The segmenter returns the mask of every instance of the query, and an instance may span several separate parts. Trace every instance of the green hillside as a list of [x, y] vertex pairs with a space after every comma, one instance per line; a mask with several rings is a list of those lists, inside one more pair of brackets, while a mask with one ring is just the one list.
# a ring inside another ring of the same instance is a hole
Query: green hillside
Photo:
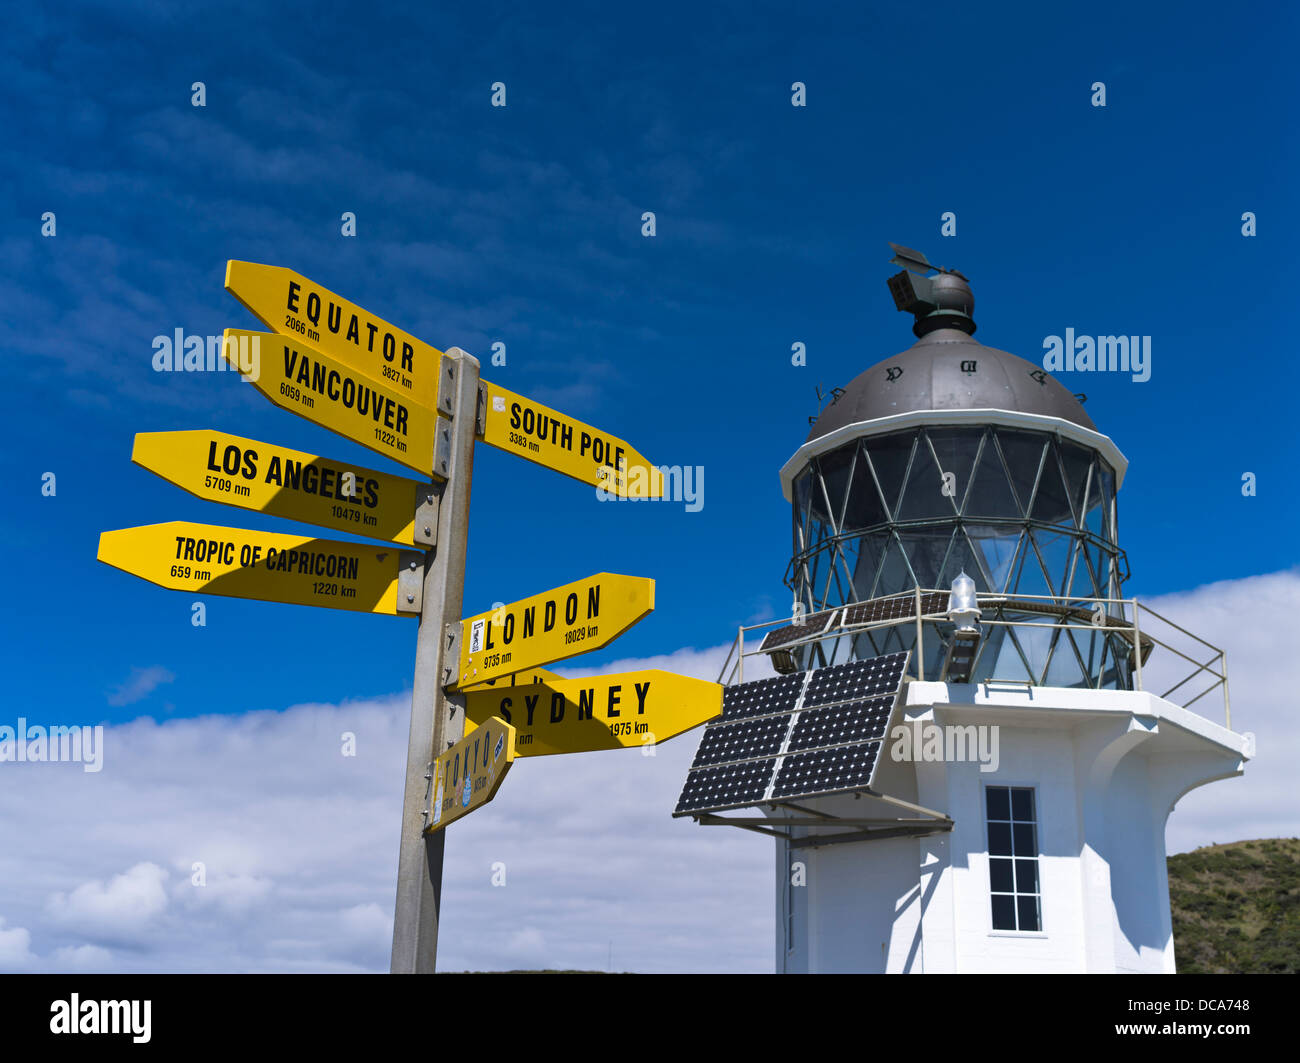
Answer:
[[1168, 872], [1177, 968], [1179, 973], [1300, 973], [1300, 838], [1245, 841], [1207, 847], [1168, 858]]

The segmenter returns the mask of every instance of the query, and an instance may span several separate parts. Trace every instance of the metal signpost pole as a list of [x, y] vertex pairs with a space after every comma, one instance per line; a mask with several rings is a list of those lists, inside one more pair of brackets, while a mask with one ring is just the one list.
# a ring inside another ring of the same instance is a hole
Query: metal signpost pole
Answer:
[[445, 830], [426, 836], [432, 761], [464, 734], [463, 696], [445, 694], [442, 686], [443, 658], [448, 651], [444, 631], [446, 621], [461, 619], [475, 429], [479, 398], [479, 362], [471, 355], [452, 347], [446, 355], [454, 370], [454, 382], [449, 382], [444, 370], [441, 386], [453, 388], [452, 418], [438, 417], [438, 431], [451, 433], [446, 483], [433, 485], [435, 492], [442, 491], [437, 511], [436, 542], [427, 555], [417, 642], [391, 962], [391, 973], [432, 973], [435, 969]]

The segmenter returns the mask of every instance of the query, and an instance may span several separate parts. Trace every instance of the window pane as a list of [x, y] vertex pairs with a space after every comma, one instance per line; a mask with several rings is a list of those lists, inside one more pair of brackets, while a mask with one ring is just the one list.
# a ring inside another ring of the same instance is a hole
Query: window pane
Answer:
[[1034, 896], [1021, 896], [1016, 898], [1016, 904], [1019, 916], [1019, 924], [1018, 929], [1022, 931], [1037, 931], [1041, 929], [1038, 906], [1038, 898]]
[[990, 885], [991, 891], [999, 893], [1010, 893], [1015, 891], [1013, 884], [1012, 867], [1013, 861], [1005, 858], [990, 859]]
[[[830, 508], [830, 523], [836, 527], [841, 527], [841, 518], [849, 489], [849, 478], [857, 448], [855, 443], [824, 455], [818, 461]], [[821, 502], [819, 491], [814, 497], [816, 502]]]
[[955, 477], [955, 496], [953, 500], [959, 507], [963, 501], [971, 482], [974, 462], [984, 428], [971, 426], [967, 428], [939, 428], [926, 430], [930, 443], [938, 459], [940, 471], [953, 473]]
[[1031, 511], [1033, 518], [1050, 523], [1061, 523], [1070, 525], [1074, 523], [1068, 495], [1063, 480], [1059, 461], [1054, 447], [1049, 445], [1038, 483], [1037, 491]]
[[890, 518], [882, 503], [880, 493], [865, 456], [860, 456], [854, 468], [853, 478], [843, 522], [845, 530], [856, 530], [874, 527], [887, 523]]
[[991, 436], [986, 441], [969, 491], [965, 496], [965, 515], [983, 517], [1022, 518], [1022, 511], [1012, 493], [1006, 470]]
[[[1020, 505], [1026, 509], [1030, 508], [1032, 495], [1038, 475], [1047, 438], [1043, 436], [1024, 432], [1012, 431], [999, 428], [997, 435]], [[1058, 484], [1060, 479], [1058, 471], [1057, 476]]]
[[1007, 787], [986, 787], [987, 818], [991, 820], [1007, 820], [1011, 818], [1008, 791]]
[[[1015, 864], [1015, 891], [1021, 893], [1038, 893], [1037, 859], [1016, 859]], [[993, 889], [1000, 889], [994, 885]], [[1006, 892], [1011, 892], [1009, 887]]]
[[1009, 824], [990, 822], [988, 827], [989, 835], [989, 850], [991, 856], [1011, 856], [1011, 828]]
[[1019, 822], [1033, 822], [1035, 818], [1033, 804], [1033, 791], [1028, 788], [1015, 788], [1010, 791], [1012, 812], [1011, 818]]
[[891, 513], [896, 512], [909, 459], [916, 436], [915, 431], [903, 434], [880, 437], [869, 441], [868, 450], [888, 508]]
[[1035, 832], [1033, 824], [1027, 824], [1015, 823], [1012, 828], [1014, 837], [1015, 855], [1034, 857], [1037, 853], [1034, 836]]
[[992, 927], [996, 930], [1016, 930], [1015, 897], [1007, 895], [992, 895]]
[[923, 439], [914, 453], [898, 513], [898, 520], [909, 520], [945, 516], [952, 516], [956, 513], [954, 493], [945, 496], [945, 482], [929, 448]]

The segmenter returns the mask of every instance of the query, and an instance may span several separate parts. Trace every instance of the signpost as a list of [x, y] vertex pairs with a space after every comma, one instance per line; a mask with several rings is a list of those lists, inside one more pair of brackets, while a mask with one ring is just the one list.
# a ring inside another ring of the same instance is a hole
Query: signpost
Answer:
[[225, 288], [272, 331], [299, 340], [342, 365], [388, 387], [406, 401], [450, 415], [452, 398], [443, 386], [442, 363], [444, 353], [294, 271], [282, 267], [232, 260], [227, 263]]
[[292, 412], [419, 472], [444, 478], [447, 473], [448, 427], [431, 408], [418, 405], [389, 386], [377, 382], [297, 340], [273, 334], [226, 329], [222, 348], [228, 360], [238, 366], [236, 352], [241, 342], [247, 350], [258, 350], [254, 372], [246, 376], [256, 389], [278, 407]]
[[430, 810], [429, 832], [438, 832], [452, 822], [492, 801], [515, 757], [516, 729], [499, 718], [488, 717], [478, 727], [436, 758], [432, 774], [433, 799]]
[[527, 755], [614, 748], [665, 740], [721, 711], [720, 687], [656, 671], [566, 681], [541, 666], [604, 646], [654, 609], [654, 580], [602, 573], [461, 621], [474, 444], [477, 438], [590, 485], [629, 497], [661, 497], [663, 476], [625, 441], [480, 379], [478, 360], [456, 347], [439, 350], [289, 269], [231, 260], [224, 286], [273, 332], [226, 329], [223, 353], [272, 403], [434, 479], [429, 484], [213, 430], [139, 433], [131, 456], [136, 463], [200, 498], [386, 541], [383, 546], [174, 521], [101, 533], [98, 559], [165, 588], [419, 618], [404, 793], [391, 965], [393, 973], [430, 973], [435, 969], [445, 826], [491, 800], [515, 757], [516, 738]]
[[[199, 498], [409, 546], [415, 546], [417, 506], [434, 504], [431, 485], [263, 442], [209, 430], [136, 433], [132, 461]], [[432, 535], [424, 535], [422, 522], [420, 542], [428, 542]]]
[[[187, 522], [171, 522], [101, 533], [97, 557], [101, 561], [167, 589], [392, 615], [419, 614], [419, 553], [385, 547]], [[399, 578], [405, 573], [403, 592], [399, 601]]]
[[594, 751], [662, 743], [719, 715], [723, 707], [721, 685], [660, 670], [646, 670], [585, 678], [553, 680], [536, 684], [477, 690], [465, 694], [467, 723], [480, 724], [498, 718], [513, 725], [517, 732], [515, 743], [519, 757]]
[[486, 403], [485, 426], [481, 437], [485, 443], [591, 485], [636, 498], [662, 497], [663, 476], [647, 459], [623, 440], [494, 384], [484, 381]]
[[448, 641], [459, 654], [458, 668], [454, 657], [448, 661], [443, 684], [449, 689], [459, 689], [601, 648], [654, 610], [654, 579], [601, 573], [448, 625]]

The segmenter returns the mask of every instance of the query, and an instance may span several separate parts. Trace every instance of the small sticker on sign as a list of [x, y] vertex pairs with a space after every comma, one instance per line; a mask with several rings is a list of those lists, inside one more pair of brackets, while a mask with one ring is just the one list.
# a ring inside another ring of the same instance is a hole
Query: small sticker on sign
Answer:
[[481, 651], [483, 647], [483, 637], [485, 626], [485, 620], [479, 619], [472, 622], [470, 635], [469, 654], [477, 653]]
[[506, 408], [505, 399], [501, 396], [493, 396], [493, 412], [504, 412]]
[[498, 738], [494, 748], [494, 761], [500, 758], [503, 751], [505, 735], [501, 734]]

